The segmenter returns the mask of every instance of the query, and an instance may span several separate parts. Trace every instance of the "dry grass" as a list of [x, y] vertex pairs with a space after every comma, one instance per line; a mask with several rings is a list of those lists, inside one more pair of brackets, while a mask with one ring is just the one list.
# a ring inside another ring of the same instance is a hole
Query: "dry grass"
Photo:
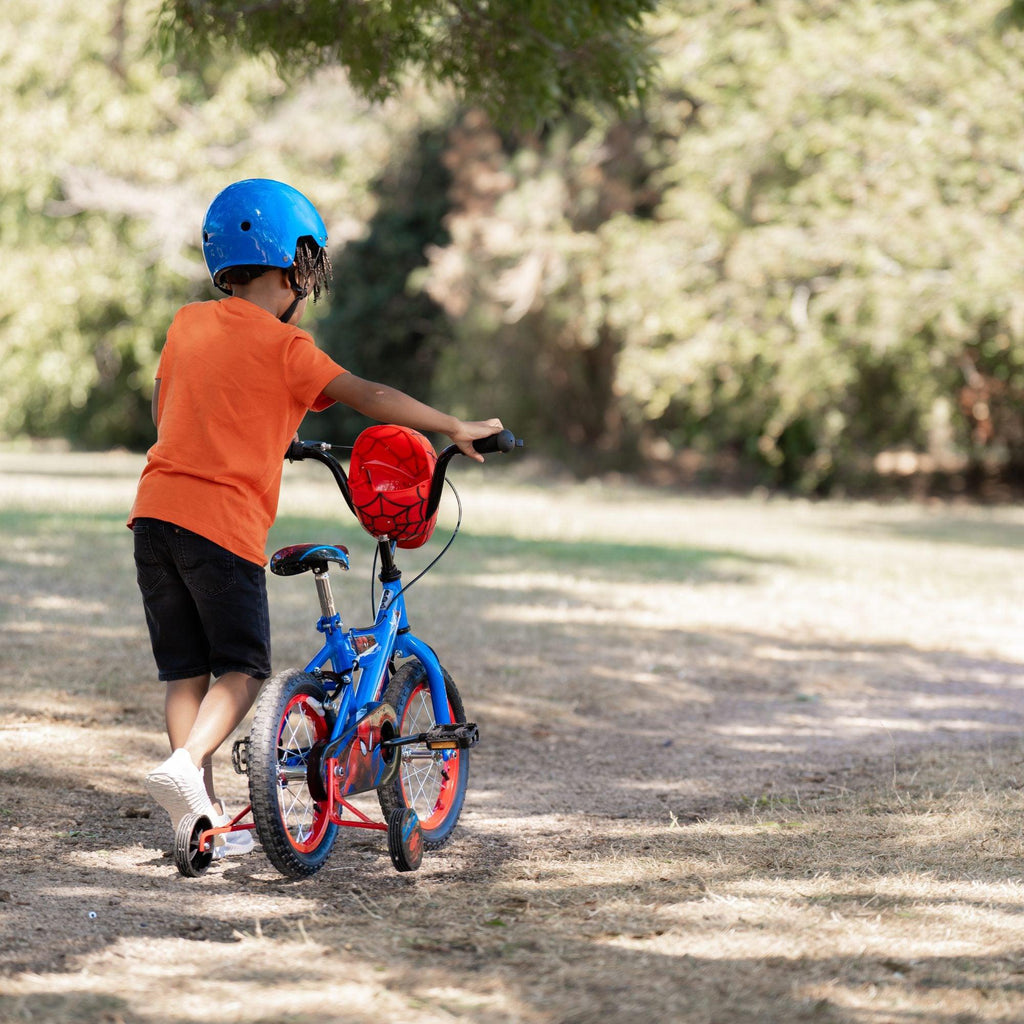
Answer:
[[[903, 1024], [1024, 1021], [1024, 853], [1020, 821], [1024, 775], [1024, 515], [1019, 510], [693, 498], [628, 489], [508, 481], [515, 467], [461, 468], [466, 532], [444, 563], [409, 595], [417, 627], [440, 651], [482, 729], [463, 829], [413, 877], [397, 875], [374, 834], [348, 841], [319, 876], [298, 884], [280, 878], [258, 854], [185, 881], [164, 855], [168, 827], [142, 796], [141, 774], [163, 751], [161, 719], [124, 528], [139, 459], [5, 452], [0, 465], [0, 1021], [310, 1021], [594, 1023], [649, 1018], [718, 1024], [807, 1021]], [[290, 467], [275, 540], [340, 539], [353, 548], [353, 568], [340, 601], [354, 621], [367, 618], [369, 549], [337, 506], [316, 467]], [[311, 647], [312, 593], [307, 580], [272, 580], [277, 666], [299, 662]], [[227, 777], [235, 800], [244, 799], [243, 779]]]

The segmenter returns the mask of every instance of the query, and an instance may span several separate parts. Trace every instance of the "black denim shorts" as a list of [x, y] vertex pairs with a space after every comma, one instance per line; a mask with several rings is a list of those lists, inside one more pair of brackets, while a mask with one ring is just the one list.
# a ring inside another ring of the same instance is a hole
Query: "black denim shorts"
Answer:
[[271, 669], [269, 616], [265, 569], [184, 528], [156, 519], [136, 519], [133, 526], [137, 575], [160, 681], [171, 681], [211, 673], [216, 677], [236, 670], [259, 680], [269, 677]]

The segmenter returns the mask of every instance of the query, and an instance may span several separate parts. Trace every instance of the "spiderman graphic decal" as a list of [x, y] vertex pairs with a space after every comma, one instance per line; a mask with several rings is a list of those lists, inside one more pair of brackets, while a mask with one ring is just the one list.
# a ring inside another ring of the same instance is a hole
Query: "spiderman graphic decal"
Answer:
[[381, 747], [382, 740], [389, 736], [397, 735], [395, 710], [389, 705], [381, 704], [363, 718], [351, 733], [336, 762], [340, 768], [340, 773], [333, 775], [337, 802], [348, 796], [375, 789], [387, 783], [395, 774], [398, 764], [393, 753], [386, 757]]
[[389, 538], [402, 548], [418, 548], [430, 538], [436, 522], [436, 513], [427, 520], [426, 512], [432, 474], [436, 461], [436, 454], [425, 436], [413, 429], [381, 423], [366, 429], [358, 436], [354, 445], [348, 474], [352, 501], [362, 525], [372, 536]]

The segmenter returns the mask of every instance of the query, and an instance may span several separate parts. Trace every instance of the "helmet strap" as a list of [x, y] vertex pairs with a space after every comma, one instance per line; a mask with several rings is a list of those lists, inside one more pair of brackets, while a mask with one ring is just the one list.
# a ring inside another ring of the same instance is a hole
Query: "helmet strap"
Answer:
[[309, 288], [303, 288], [298, 286], [295, 280], [294, 271], [290, 272], [291, 282], [291, 287], [295, 294], [295, 298], [283, 314], [280, 315], [279, 320], [285, 324], [289, 323], [299, 303], [309, 295]]

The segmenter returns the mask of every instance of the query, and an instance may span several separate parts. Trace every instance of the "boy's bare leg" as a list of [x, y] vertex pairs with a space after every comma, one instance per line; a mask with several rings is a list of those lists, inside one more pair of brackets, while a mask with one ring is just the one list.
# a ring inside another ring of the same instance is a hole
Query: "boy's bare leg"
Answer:
[[[167, 730], [172, 752], [185, 746], [199, 713], [200, 708], [210, 686], [210, 673], [204, 675], [168, 682], [165, 701], [165, 711]], [[222, 811], [215, 790], [212, 767], [212, 755], [205, 758], [202, 764], [204, 785], [211, 800], [219, 811]]]
[[201, 768], [204, 788], [217, 813], [223, 813], [223, 806], [216, 795], [212, 765], [213, 753], [235, 729], [247, 713], [259, 691], [262, 682], [242, 673], [227, 673], [211, 684], [209, 674], [168, 682], [166, 686], [165, 707], [166, 724], [172, 752], [184, 748], [195, 766]]
[[[239, 672], [230, 672], [220, 677], [210, 685], [200, 705], [193, 725], [183, 745], [197, 767], [208, 764], [213, 753], [235, 730], [251, 707], [260, 689], [261, 681]], [[211, 791], [211, 799], [215, 799]]]
[[184, 746], [195, 723], [202, 703], [208, 691], [210, 683], [210, 674], [166, 682], [165, 709], [166, 726], [172, 752]]
[[[210, 673], [167, 682], [165, 693], [165, 719], [167, 733], [172, 753], [184, 748], [195, 724], [210, 687]], [[156, 800], [168, 810], [174, 823], [186, 810], [180, 802], [180, 795], [171, 797], [171, 806], [166, 802], [169, 794], [166, 778], [161, 777], [155, 781], [155, 789], [150, 787], [150, 780], [155, 775], [165, 774], [161, 765], [147, 776], [147, 787]], [[211, 803], [215, 801], [212, 772], [204, 765], [203, 784]]]

